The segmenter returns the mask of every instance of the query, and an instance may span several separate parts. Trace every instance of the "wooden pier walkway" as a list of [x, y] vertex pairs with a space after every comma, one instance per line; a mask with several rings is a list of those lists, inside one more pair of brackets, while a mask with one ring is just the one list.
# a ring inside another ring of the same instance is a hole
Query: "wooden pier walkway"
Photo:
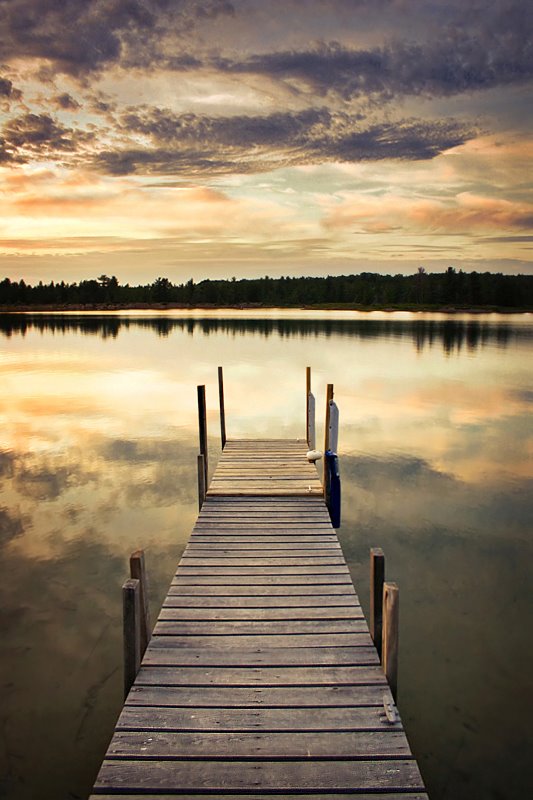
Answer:
[[178, 566], [136, 680], [128, 696], [92, 793], [93, 798], [213, 798], [263, 800], [273, 797], [331, 800], [340, 796], [379, 800], [428, 800], [399, 718], [390, 720], [385, 711], [384, 700], [395, 708], [322, 495], [316, 468], [306, 461], [307, 444], [302, 440], [227, 441], [187, 547]]

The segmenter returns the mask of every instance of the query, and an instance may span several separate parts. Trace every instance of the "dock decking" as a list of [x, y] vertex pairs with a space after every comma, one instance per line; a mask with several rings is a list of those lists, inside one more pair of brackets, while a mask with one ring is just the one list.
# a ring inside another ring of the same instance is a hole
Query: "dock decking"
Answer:
[[399, 718], [391, 722], [385, 712], [384, 699], [394, 706], [336, 535], [332, 528], [315, 468], [306, 461], [307, 444], [301, 440], [227, 441], [187, 547], [174, 576], [136, 680], [126, 700], [93, 791], [92, 798], [213, 798], [265, 800], [274, 796], [328, 800], [342, 796], [385, 800], [400, 796], [405, 800], [428, 800]]

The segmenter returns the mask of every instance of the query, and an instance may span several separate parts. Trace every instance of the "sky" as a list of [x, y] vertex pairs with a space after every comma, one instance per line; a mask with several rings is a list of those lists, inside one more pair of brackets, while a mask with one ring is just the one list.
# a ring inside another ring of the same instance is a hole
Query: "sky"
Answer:
[[533, 15], [529, 0], [171, 0], [1, 0], [0, 13], [0, 275], [32, 282], [116, 275], [120, 282], [142, 283], [163, 275], [176, 282], [202, 278], [345, 274], [364, 271], [410, 274], [422, 266], [429, 271], [457, 268], [533, 274]]

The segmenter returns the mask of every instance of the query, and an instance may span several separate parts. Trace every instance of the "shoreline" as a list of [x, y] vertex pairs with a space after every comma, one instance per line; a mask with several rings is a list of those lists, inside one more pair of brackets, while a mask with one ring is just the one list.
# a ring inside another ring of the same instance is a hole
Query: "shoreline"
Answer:
[[196, 311], [200, 310], [213, 311], [250, 311], [271, 311], [275, 310], [290, 311], [349, 311], [370, 313], [378, 311], [387, 313], [404, 312], [416, 313], [465, 314], [524, 314], [533, 312], [533, 307], [474, 306], [404, 305], [374, 305], [370, 306], [359, 304], [325, 304], [269, 305], [254, 303], [220, 305], [209, 303], [199, 304], [169, 303], [144, 303], [124, 304], [118, 303], [98, 304], [26, 305], [0, 305], [0, 313], [60, 313], [83, 312], [144, 311], [148, 310], [159, 311]]

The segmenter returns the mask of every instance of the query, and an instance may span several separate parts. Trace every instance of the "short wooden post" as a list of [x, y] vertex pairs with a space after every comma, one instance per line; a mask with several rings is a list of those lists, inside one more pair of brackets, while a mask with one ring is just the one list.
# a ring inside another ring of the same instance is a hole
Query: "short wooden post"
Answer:
[[325, 455], [326, 451], [330, 449], [329, 435], [330, 433], [329, 429], [330, 423], [330, 404], [333, 400], [334, 392], [333, 384], [327, 384], [326, 397], [325, 435], [323, 473], [323, 483], [324, 495], [327, 505], [329, 502], [329, 491], [328, 468], [327, 460]]
[[133, 552], [130, 557], [130, 578], [139, 580], [140, 590], [140, 656], [142, 660], [151, 636], [151, 632], [149, 608], [147, 579], [145, 566], [144, 551], [141, 549]]
[[130, 578], [123, 584], [123, 635], [124, 657], [124, 697], [126, 698], [134, 682], [139, 670], [141, 658], [140, 651], [140, 580]]
[[208, 486], [208, 460], [207, 437], [206, 395], [205, 392], [205, 385], [197, 386], [198, 402], [199, 437], [200, 452], [204, 458], [205, 486]]
[[197, 460], [198, 482], [198, 501], [199, 509], [200, 511], [205, 500], [206, 491], [205, 474], [205, 469], [204, 458], [203, 454], [198, 454]]
[[370, 617], [369, 622], [370, 632], [378, 654], [381, 660], [382, 648], [382, 632], [383, 610], [383, 587], [385, 576], [385, 558], [382, 548], [370, 548]]
[[383, 627], [382, 650], [382, 660], [383, 670], [388, 681], [394, 700], [397, 698], [398, 678], [398, 658], [399, 636], [399, 590], [397, 584], [392, 582], [385, 582], [383, 588]]
[[221, 444], [223, 450], [226, 443], [226, 435], [225, 412], [224, 396], [223, 373], [223, 369], [220, 365], [218, 368], [218, 378], [219, 398], [220, 416], [221, 438]]
[[311, 445], [309, 434], [310, 427], [309, 424], [309, 396], [311, 392], [311, 367], [307, 366], [306, 369], [306, 430], [307, 442], [308, 446], [312, 446]]

